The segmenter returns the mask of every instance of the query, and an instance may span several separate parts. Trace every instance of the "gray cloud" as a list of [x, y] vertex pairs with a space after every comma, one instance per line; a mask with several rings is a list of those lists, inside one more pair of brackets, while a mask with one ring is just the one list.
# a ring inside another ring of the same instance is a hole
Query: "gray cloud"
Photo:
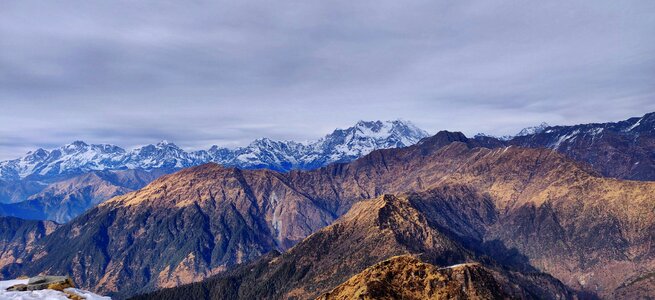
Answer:
[[360, 119], [407, 119], [432, 132], [444, 129], [475, 133], [509, 134], [542, 121], [561, 124], [618, 120], [655, 110], [655, 3], [651, 1], [409, 1], [328, 1], [320, 2], [298, 1], [194, 1], [186, 4], [176, 1], [9, 1], [0, 4], [0, 160], [14, 157], [36, 146], [51, 147], [79, 139], [97, 143], [113, 143], [126, 147], [168, 139], [188, 148], [202, 148], [214, 144], [235, 146], [263, 136], [282, 139], [314, 139], [338, 127], [348, 126]]

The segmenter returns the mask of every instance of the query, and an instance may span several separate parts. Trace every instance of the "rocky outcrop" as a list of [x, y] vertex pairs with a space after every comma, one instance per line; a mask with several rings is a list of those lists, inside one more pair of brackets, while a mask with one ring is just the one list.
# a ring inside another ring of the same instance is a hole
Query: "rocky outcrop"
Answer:
[[0, 281], [0, 299], [5, 299], [54, 300], [62, 300], [66, 299], [75, 300], [110, 300], [110, 298], [97, 295], [93, 293], [75, 288], [71, 278], [67, 276], [37, 276], [27, 279], [18, 279], [14, 280]]
[[414, 257], [405, 255], [394, 257], [376, 264], [355, 275], [329, 292], [317, 298], [317, 300], [339, 300], [360, 299], [364, 300], [383, 299], [405, 299], [409, 300], [438, 299], [519, 299], [521, 295], [510, 295], [506, 292], [513, 290], [509, 287], [507, 278], [495, 278], [503, 276], [475, 263], [469, 263], [440, 268], [433, 265], [424, 263]]
[[11, 286], [6, 290], [11, 291], [31, 291], [48, 289], [62, 291], [67, 288], [71, 288], [75, 287], [75, 286], [71, 278], [67, 276], [38, 276], [30, 278], [26, 284], [19, 284]]

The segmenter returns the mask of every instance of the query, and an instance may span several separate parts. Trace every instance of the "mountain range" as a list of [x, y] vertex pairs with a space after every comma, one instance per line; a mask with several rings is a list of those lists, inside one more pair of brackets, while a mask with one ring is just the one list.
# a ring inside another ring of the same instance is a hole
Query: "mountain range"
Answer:
[[312, 169], [336, 162], [348, 162], [377, 149], [403, 147], [412, 145], [429, 134], [409, 122], [397, 120], [395, 121], [360, 121], [350, 128], [337, 130], [314, 142], [302, 143], [291, 141], [277, 141], [266, 138], [257, 139], [245, 147], [230, 149], [213, 146], [208, 150], [201, 150], [188, 152], [167, 141], [163, 141], [155, 145], [148, 145], [128, 151], [118, 146], [106, 144], [87, 144], [82, 141], [77, 141], [53, 150], [38, 149], [30, 152], [25, 156], [17, 159], [0, 162], [0, 180], [13, 181], [26, 179], [50, 182], [91, 171], [138, 169], [147, 171], [156, 169], [175, 170], [210, 162], [247, 169], [265, 168], [283, 172], [293, 169]]
[[[442, 131], [408, 146], [373, 150], [350, 162], [337, 162], [309, 170], [297, 169], [282, 172], [263, 167], [244, 169], [212, 162], [177, 170], [178, 161], [146, 168], [65, 172], [53, 175], [53, 181], [27, 201], [0, 205], [0, 213], [54, 219], [67, 224], [0, 217], [4, 230], [0, 236], [0, 274], [6, 278], [43, 273], [69, 274], [80, 287], [121, 299], [141, 294], [135, 299], [179, 299], [181, 294], [224, 299], [345, 299], [357, 294], [365, 298], [372, 294], [394, 298], [484, 297], [549, 299], [592, 298], [638, 298], [655, 294], [655, 190], [655, 182], [649, 179], [653, 166], [655, 114], [613, 123], [560, 126], [539, 125], [507, 139], [481, 135], [468, 139], [463, 133]], [[27, 177], [17, 180], [13, 190], [26, 191], [34, 188]], [[387, 279], [382, 286], [375, 278]]]
[[[63, 224], [105, 200], [140, 188], [161, 175], [173, 172], [181, 168], [214, 161], [227, 166], [234, 166], [244, 169], [268, 169], [282, 171], [293, 169], [313, 169], [335, 162], [348, 162], [373, 150], [408, 146], [415, 143], [428, 134], [410, 123], [401, 121], [373, 122], [360, 121], [354, 126], [344, 130], [339, 129], [319, 140], [311, 143], [284, 142], [267, 139], [256, 140], [247, 147], [230, 150], [213, 146], [207, 151], [187, 152], [168, 142], [145, 146], [128, 152], [119, 147], [110, 145], [88, 145], [82, 142], [76, 142], [51, 151], [41, 149], [31, 152], [25, 157], [0, 163], [0, 174], [13, 174], [0, 181], [0, 215], [40, 220], [52, 220]], [[655, 180], [655, 151], [654, 113], [614, 123], [586, 124], [570, 126], [550, 126], [545, 123], [532, 127], [525, 128], [515, 135], [498, 138], [480, 133], [470, 140], [480, 146], [492, 148], [511, 146], [538, 148], [549, 148], [560, 152], [575, 160], [588, 165], [603, 176], [636, 180]]]
[[[610, 298], [618, 294], [639, 293], [640, 289], [651, 287], [655, 251], [650, 246], [655, 238], [655, 183], [604, 178], [588, 164], [577, 162], [551, 149], [533, 149], [511, 146], [496, 148], [481, 147], [481, 142], [455, 132], [440, 132], [412, 146], [375, 151], [348, 164], [333, 164], [311, 171], [242, 170], [209, 163], [160, 177], [142, 189], [106, 201], [33, 243], [19, 255], [3, 261], [0, 270], [7, 277], [43, 272], [71, 274], [82, 287], [120, 298], [160, 288], [172, 287], [214, 276], [219, 288], [227, 294], [269, 298], [318, 297], [378, 262], [399, 255], [417, 255], [425, 263], [443, 267], [461, 263], [478, 263], [499, 274], [499, 282], [506, 278], [519, 284], [509, 295], [528, 295], [532, 298], [568, 298], [569, 292]], [[242, 271], [234, 267], [249, 262], [256, 263]], [[264, 255], [275, 251], [284, 252], [279, 258]]]
[[[118, 146], [106, 144], [86, 144], [80, 140], [53, 150], [37, 149], [20, 158], [0, 162], [0, 182], [8, 183], [20, 181], [24, 184], [13, 188], [18, 191], [10, 194], [5, 191], [0, 202], [17, 202], [25, 199], [9, 195], [24, 195], [39, 189], [38, 184], [54, 182], [92, 171], [123, 170], [127, 169], [172, 171], [209, 162], [246, 169], [257, 169], [264, 168], [284, 172], [292, 170], [310, 170], [333, 163], [348, 162], [367, 154], [374, 150], [409, 146], [428, 136], [427, 132], [406, 121], [361, 121], [346, 129], [339, 129], [314, 142], [275, 141], [267, 138], [257, 139], [245, 147], [230, 149], [213, 146], [209, 149], [188, 152], [167, 141], [141, 147], [128, 151]], [[655, 113], [648, 114], [614, 123], [596, 123], [567, 126], [550, 126], [545, 123], [523, 129], [514, 136], [495, 137], [479, 133], [474, 138], [484, 145], [490, 147], [514, 146], [555, 149], [574, 159], [588, 163], [609, 177], [640, 180], [655, 180], [652, 151], [655, 137]], [[611, 165], [615, 160], [626, 166], [617, 170], [616, 165]]]
[[488, 147], [497, 147], [514, 146], [534, 148], [549, 148], [562, 153], [573, 159], [587, 164], [604, 176], [623, 179], [655, 181], [655, 113], [648, 113], [641, 117], [636, 117], [617, 122], [584, 124], [571, 126], [553, 126], [543, 123], [541, 125], [524, 129], [515, 136], [511, 137], [497, 138], [482, 134], [475, 135], [474, 139]]
[[276, 141], [265, 138], [256, 140], [246, 147], [234, 149], [220, 148], [214, 145], [208, 150], [187, 152], [167, 141], [127, 151], [117, 146], [104, 144], [86, 144], [80, 140], [53, 150], [38, 149], [21, 158], [0, 162], [0, 215], [40, 220], [50, 220], [65, 223], [106, 199], [138, 189], [158, 177], [183, 168], [210, 162], [247, 169], [265, 168], [284, 172], [293, 169], [312, 169], [336, 162], [348, 162], [377, 149], [404, 147], [414, 144], [429, 134], [407, 121], [361, 121], [346, 129], [338, 129], [315, 142], [301, 143], [290, 141]]

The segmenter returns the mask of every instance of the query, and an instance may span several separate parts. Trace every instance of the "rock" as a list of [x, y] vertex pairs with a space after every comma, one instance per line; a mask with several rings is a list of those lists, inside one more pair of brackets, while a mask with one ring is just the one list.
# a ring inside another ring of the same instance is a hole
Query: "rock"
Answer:
[[27, 285], [25, 284], [19, 284], [12, 286], [6, 289], [9, 291], [26, 291], [27, 289]]
[[9, 291], [30, 291], [48, 289], [62, 291], [67, 288], [71, 288], [75, 286], [71, 278], [67, 276], [36, 276], [29, 279], [27, 284], [20, 284], [12, 286], [7, 289]]
[[85, 297], [70, 291], [64, 291], [64, 295], [65, 293], [67, 297], [72, 300], [82, 300], [86, 299]]

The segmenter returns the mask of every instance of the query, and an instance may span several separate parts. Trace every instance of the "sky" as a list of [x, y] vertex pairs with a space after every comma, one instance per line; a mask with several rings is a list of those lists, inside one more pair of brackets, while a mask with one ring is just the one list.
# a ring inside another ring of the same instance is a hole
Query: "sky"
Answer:
[[431, 133], [441, 130], [457, 130], [469, 135], [481, 132], [497, 135], [514, 134], [524, 127], [546, 122], [561, 125], [621, 120], [655, 111], [655, 1], [613, 1], [599, 0], [577, 1], [388, 1], [89, 1], [56, 1], [0, 0], [0, 160], [15, 158], [36, 147], [53, 148], [79, 139], [91, 143], [110, 143], [129, 148], [167, 139], [186, 149], [202, 149], [214, 144], [229, 147], [245, 145], [259, 137], [289, 140], [312, 140], [361, 120], [408, 120]]

